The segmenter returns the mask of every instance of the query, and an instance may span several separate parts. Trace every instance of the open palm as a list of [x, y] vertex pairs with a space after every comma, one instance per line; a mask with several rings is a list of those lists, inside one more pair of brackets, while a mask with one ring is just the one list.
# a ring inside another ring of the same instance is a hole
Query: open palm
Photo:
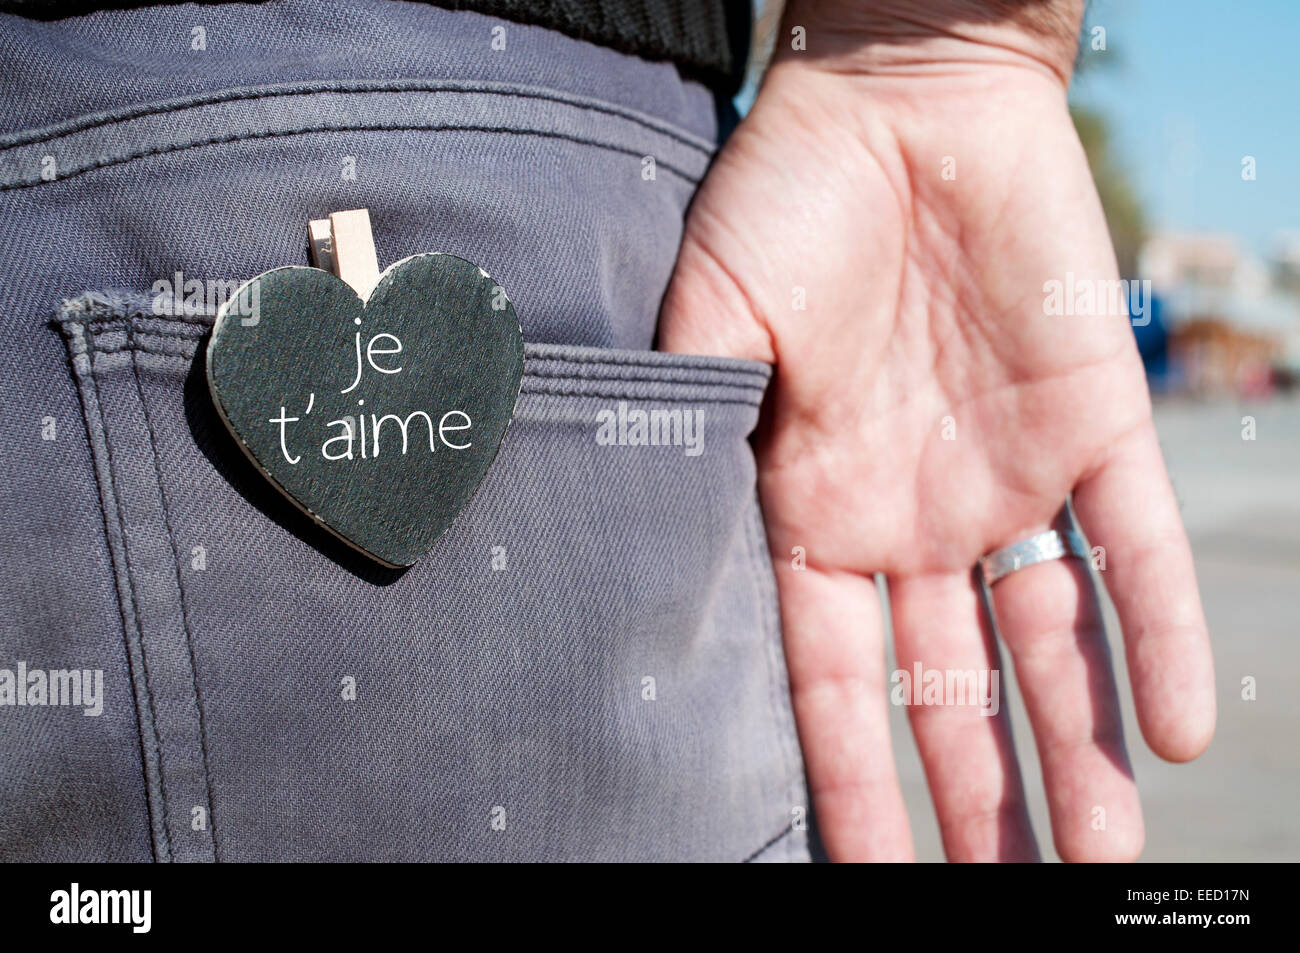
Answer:
[[[899, 670], [986, 670], [1002, 668], [972, 568], [983, 554], [1059, 525], [1068, 494], [1118, 610], [1142, 732], [1155, 752], [1174, 761], [1194, 758], [1209, 742], [1215, 720], [1211, 660], [1189, 549], [1156, 442], [1143, 372], [1126, 316], [1106, 303], [1104, 289], [1119, 276], [1095, 190], [1056, 78], [1020, 64], [982, 65], [923, 75], [856, 77], [789, 62], [772, 68], [753, 110], [726, 146], [697, 197], [661, 319], [661, 348], [769, 360], [777, 369], [758, 442], [760, 490], [779, 588], [795, 712], [822, 834], [832, 858], [907, 859], [912, 844], [889, 744], [883, 618], [873, 574], [887, 575]], [[1040, 752], [1057, 848], [1065, 859], [1125, 859], [1139, 853], [1144, 835], [1097, 598], [1085, 562], [1069, 559], [1031, 566], [998, 582], [991, 590], [1000, 633], [1015, 665]], [[991, 718], [972, 705], [911, 705], [909, 711], [950, 859], [1031, 859], [1037, 857], [1005, 708]], [[1103, 289], [1090, 314], [1061, 315], [1044, 306], [1046, 282]]]

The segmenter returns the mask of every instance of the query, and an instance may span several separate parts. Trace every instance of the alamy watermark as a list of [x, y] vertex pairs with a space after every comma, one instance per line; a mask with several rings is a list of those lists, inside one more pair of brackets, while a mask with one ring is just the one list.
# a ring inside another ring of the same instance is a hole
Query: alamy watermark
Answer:
[[151, 310], [154, 315], [169, 317], [192, 317], [212, 314], [229, 303], [228, 312], [240, 317], [242, 326], [251, 327], [260, 323], [260, 281], [242, 282], [230, 279], [212, 279], [186, 278], [183, 272], [177, 271], [173, 275], [156, 280], [151, 287]]
[[616, 409], [604, 408], [597, 412], [596, 443], [601, 446], [666, 446], [683, 447], [685, 456], [692, 457], [699, 456], [703, 451], [703, 408], [653, 408], [649, 410], [629, 407], [627, 401], [620, 401]]
[[1066, 272], [1064, 280], [1050, 279], [1043, 284], [1043, 313], [1050, 316], [1128, 316], [1135, 327], [1145, 327], [1151, 321], [1152, 282], [1148, 279], [1093, 279], [1078, 277], [1072, 272]]
[[101, 715], [103, 710], [103, 671], [99, 669], [29, 669], [25, 661], [18, 661], [14, 670], [0, 667], [0, 706], [27, 707], [82, 707], [84, 715], [94, 717]]
[[151, 928], [151, 890], [102, 890], [82, 889], [79, 883], [73, 882], [68, 890], [57, 890], [51, 893], [50, 923], [57, 925], [129, 925], [136, 934], [148, 933]]
[[895, 670], [890, 677], [891, 687], [890, 696], [892, 704], [900, 706], [978, 706], [981, 715], [992, 717], [998, 714], [1000, 707], [1000, 672], [994, 669], [927, 669], [917, 660], [910, 671], [903, 669]]

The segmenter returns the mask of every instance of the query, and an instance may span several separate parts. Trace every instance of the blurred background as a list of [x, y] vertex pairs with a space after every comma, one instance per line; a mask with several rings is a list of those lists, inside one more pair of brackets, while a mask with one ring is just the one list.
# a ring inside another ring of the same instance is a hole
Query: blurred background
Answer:
[[[1070, 98], [1075, 124], [1090, 160], [1124, 277], [1151, 285], [1150, 324], [1135, 330], [1154, 399], [1157, 428], [1191, 541], [1215, 652], [1219, 717], [1217, 735], [1207, 755], [1188, 765], [1167, 765], [1148, 751], [1136, 726], [1114, 613], [1107, 607], [1130, 753], [1143, 801], [1149, 861], [1300, 861], [1300, 442], [1300, 3], [1295, 0], [1093, 0], [1088, 6]], [[891, 708], [894, 747], [920, 860], [943, 860], [943, 848], [904, 707]], [[1045, 859], [1056, 859], [1033, 739], [1011, 672], [1004, 673], [1036, 833]], [[756, 66], [737, 101], [742, 113], [752, 100], [765, 56], [778, 29], [781, 3], [757, 1]]]

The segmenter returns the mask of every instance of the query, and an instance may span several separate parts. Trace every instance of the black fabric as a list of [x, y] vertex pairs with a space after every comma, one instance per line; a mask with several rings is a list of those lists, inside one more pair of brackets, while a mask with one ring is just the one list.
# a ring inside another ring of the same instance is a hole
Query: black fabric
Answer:
[[742, 78], [748, 45], [750, 9], [746, 0], [547, 0], [431, 0], [436, 5], [448, 8], [472, 10], [509, 20], [547, 27], [577, 38], [652, 60], [667, 60], [675, 63], [684, 74], [702, 80], [719, 91], [734, 92]]
[[[684, 76], [704, 82], [717, 91], [730, 95], [737, 90], [743, 78], [749, 44], [751, 12], [748, 0], [424, 0], [447, 9], [473, 11], [520, 23], [542, 26], [579, 39], [651, 60], [671, 61]], [[146, 0], [0, 0], [0, 11], [49, 21], [103, 9], [121, 9], [157, 5]]]

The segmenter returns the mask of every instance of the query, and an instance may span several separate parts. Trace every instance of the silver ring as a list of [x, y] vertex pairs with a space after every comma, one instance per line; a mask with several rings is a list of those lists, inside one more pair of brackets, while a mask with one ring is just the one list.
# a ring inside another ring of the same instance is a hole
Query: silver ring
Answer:
[[1032, 565], [1071, 556], [1087, 560], [1089, 552], [1082, 536], [1073, 530], [1066, 530], [1064, 534], [1052, 529], [995, 551], [980, 558], [979, 562], [986, 585], [992, 586], [997, 581], [1014, 572]]

